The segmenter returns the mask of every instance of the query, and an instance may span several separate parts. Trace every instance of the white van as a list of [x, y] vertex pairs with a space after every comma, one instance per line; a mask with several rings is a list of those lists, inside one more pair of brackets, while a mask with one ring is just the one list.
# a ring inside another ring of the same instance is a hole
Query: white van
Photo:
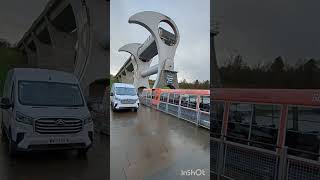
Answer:
[[138, 110], [139, 106], [139, 99], [137, 93], [137, 92], [134, 86], [130, 84], [120, 83], [114, 83], [112, 86], [110, 94], [111, 98], [111, 103], [112, 109], [113, 111], [123, 109], [131, 109], [135, 111], [135, 112]]
[[8, 72], [4, 87], [3, 96], [0, 104], [2, 112], [1, 122], [2, 133], [5, 133], [8, 140], [9, 152], [12, 156], [18, 151], [46, 150], [71, 149], [77, 149], [80, 155], [84, 155], [91, 146], [93, 139], [93, 124], [90, 113], [86, 104], [77, 79], [74, 75], [67, 73], [53, 70], [22, 68], [17, 68]]

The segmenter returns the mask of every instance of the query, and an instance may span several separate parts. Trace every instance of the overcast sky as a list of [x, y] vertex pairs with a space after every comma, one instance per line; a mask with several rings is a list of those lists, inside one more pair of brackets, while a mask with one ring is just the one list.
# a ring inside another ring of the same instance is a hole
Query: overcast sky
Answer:
[[220, 33], [216, 39], [216, 50], [219, 64], [222, 64], [228, 55], [240, 53], [249, 64], [255, 64], [268, 61], [273, 60], [278, 56], [282, 56], [288, 63], [293, 64], [300, 58], [320, 58], [320, 25], [319, 21], [320, 13], [319, 9], [320, 5], [320, 0], [310, 0], [306, 1], [300, 0], [263, 0], [259, 1], [255, 0], [214, 0], [214, 18], [220, 25]]
[[21, 39], [23, 35], [28, 29], [31, 25], [34, 20], [38, 17], [44, 8], [48, 0], [2, 0], [0, 7], [0, 39], [7, 39], [11, 43], [15, 43]]
[[[210, 11], [209, 0], [174, 0], [176, 1], [168, 0], [111, 0], [111, 18], [110, 22], [111, 32], [110, 40], [111, 56], [111, 61], [110, 70], [111, 74], [116, 74], [121, 67], [130, 55], [124, 52], [118, 52], [118, 49], [122, 46], [129, 43], [143, 43], [150, 34], [145, 28], [135, 24], [129, 24], [128, 21], [129, 17], [141, 11], [157, 11], [170, 17], [177, 24], [180, 34], [180, 42], [177, 49], [174, 61], [175, 63], [175, 70], [178, 71], [178, 79], [181, 80], [185, 79], [189, 81], [200, 80], [209, 80], [210, 78], [210, 25]], [[157, 56], [153, 61], [153, 65], [158, 61]]]

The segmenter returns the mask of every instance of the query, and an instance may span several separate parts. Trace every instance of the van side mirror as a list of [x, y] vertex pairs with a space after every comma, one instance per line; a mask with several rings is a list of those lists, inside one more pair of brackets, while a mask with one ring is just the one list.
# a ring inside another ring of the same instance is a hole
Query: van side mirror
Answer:
[[110, 92], [110, 96], [113, 96], [114, 95], [113, 92]]
[[0, 107], [3, 109], [8, 109], [12, 107], [13, 106], [12, 103], [11, 103], [9, 98], [1, 98]]

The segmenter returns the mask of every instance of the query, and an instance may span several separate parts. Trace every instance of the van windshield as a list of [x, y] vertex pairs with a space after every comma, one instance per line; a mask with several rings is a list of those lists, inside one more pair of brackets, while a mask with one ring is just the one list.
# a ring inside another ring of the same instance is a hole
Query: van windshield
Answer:
[[124, 95], [135, 96], [137, 94], [135, 88], [120, 87], [117, 87], [116, 90], [116, 94], [119, 95]]
[[19, 102], [24, 105], [41, 106], [59, 106], [66, 107], [83, 106], [84, 104], [82, 96], [80, 90], [79, 86], [75, 84], [62, 83], [50, 82], [26, 81], [19, 81], [19, 86], [18, 90], [19, 98]]

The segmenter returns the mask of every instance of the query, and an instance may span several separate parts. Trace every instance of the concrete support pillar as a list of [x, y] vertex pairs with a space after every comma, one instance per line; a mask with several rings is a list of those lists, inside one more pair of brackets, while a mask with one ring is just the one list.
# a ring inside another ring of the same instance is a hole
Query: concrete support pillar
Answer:
[[72, 72], [74, 71], [74, 67], [76, 55], [75, 47], [77, 39], [78, 38], [74, 35], [64, 32], [59, 31], [58, 29], [54, 27], [54, 26], [46, 16], [45, 21], [46, 19], [46, 24], [48, 29], [52, 44], [54, 58], [56, 59], [56, 67], [60, 70], [68, 72]]
[[[166, 16], [160, 13], [149, 11], [144, 11], [134, 15], [129, 18], [129, 23], [134, 23], [142, 26], [148, 30], [151, 34], [156, 43], [158, 54], [159, 59], [159, 63], [157, 77], [156, 81], [153, 88], [160, 88], [166, 86], [173, 88], [178, 88], [177, 74], [174, 70], [174, 58], [177, 46], [178, 46], [180, 38], [179, 32], [177, 27], [173, 20]], [[164, 22], [171, 26], [174, 32], [175, 36], [174, 44], [169, 45], [164, 42], [161, 38], [159, 32], [159, 27], [158, 27], [161, 22]], [[170, 81], [167, 80], [170, 79]]]
[[105, 10], [109, 9], [110, 2], [106, 1], [96, 0], [69, 0], [72, 6], [76, 20], [77, 28], [78, 45], [77, 46], [77, 56], [76, 63], [74, 67], [74, 73], [79, 79], [83, 88], [84, 88], [90, 85], [90, 83], [98, 79], [104, 79], [109, 76], [109, 56], [110, 52], [105, 47], [107, 46], [103, 42], [109, 42], [109, 31], [108, 27], [109, 23], [109, 13]]
[[54, 69], [56, 68], [54, 60], [52, 57], [53, 55], [53, 50], [52, 46], [41, 42], [36, 36], [33, 32], [31, 33], [32, 39], [36, 47], [37, 51], [36, 50], [37, 58], [37, 63], [39, 68], [50, 69]]
[[151, 61], [146, 61], [148, 62], [141, 61], [138, 57], [138, 50], [141, 46], [141, 44], [139, 43], [132, 43], [121, 47], [119, 50], [120, 52], [122, 51], [127, 52], [131, 54], [131, 63], [132, 63], [134, 68], [133, 75], [133, 81], [131, 82], [137, 89], [142, 87], [149, 88], [149, 84], [148, 77], [142, 77], [141, 73], [145, 71], [150, 67]]
[[131, 72], [126, 69], [125, 68], [126, 74], [126, 78], [128, 83], [130, 83], [134, 82], [134, 72]]

